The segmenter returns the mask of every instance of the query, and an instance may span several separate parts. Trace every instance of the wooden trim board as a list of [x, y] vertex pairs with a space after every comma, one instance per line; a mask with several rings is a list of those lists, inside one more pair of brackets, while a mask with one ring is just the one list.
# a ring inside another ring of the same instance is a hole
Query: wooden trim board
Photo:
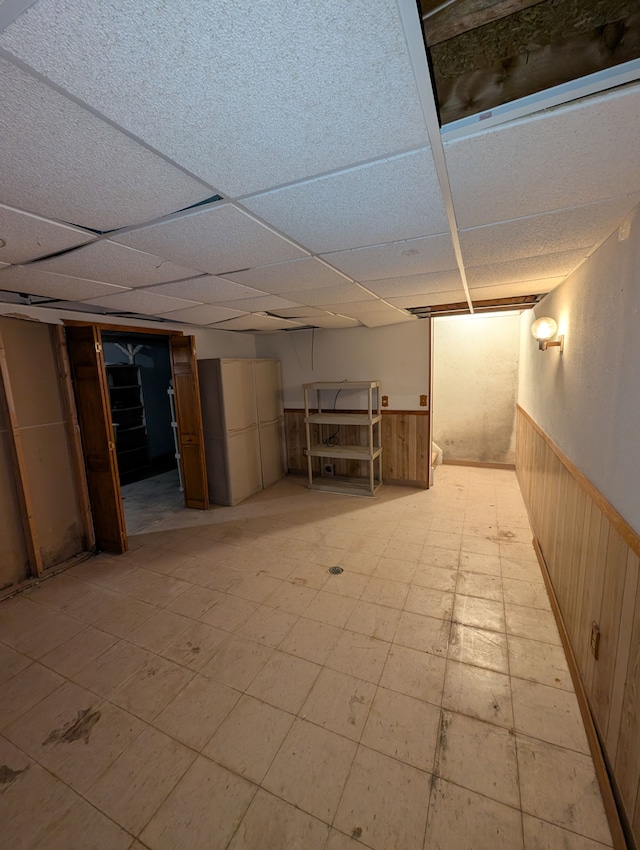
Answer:
[[109, 331], [150, 335], [175, 336], [184, 336], [184, 331], [165, 328], [151, 328], [128, 325], [122, 325], [103, 323], [86, 320], [77, 320], [65, 319], [63, 322], [64, 326], [77, 327], [96, 326], [100, 332], [105, 331]]
[[488, 462], [445, 459], [443, 457], [442, 465], [465, 466], [469, 467], [488, 468], [510, 470], [515, 470], [515, 464], [500, 463]]

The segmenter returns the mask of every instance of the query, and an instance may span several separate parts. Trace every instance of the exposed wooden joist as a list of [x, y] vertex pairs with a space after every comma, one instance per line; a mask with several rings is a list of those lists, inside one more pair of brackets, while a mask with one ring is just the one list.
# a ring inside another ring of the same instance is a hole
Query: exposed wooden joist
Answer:
[[421, 7], [424, 24], [425, 37], [429, 46], [434, 45], [537, 4], [542, 0], [455, 0], [447, 5], [443, 0], [421, 0]]

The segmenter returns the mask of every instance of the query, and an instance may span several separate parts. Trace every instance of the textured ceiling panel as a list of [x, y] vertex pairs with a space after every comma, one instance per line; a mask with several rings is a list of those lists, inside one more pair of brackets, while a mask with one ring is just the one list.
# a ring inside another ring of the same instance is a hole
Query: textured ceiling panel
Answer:
[[593, 247], [611, 233], [629, 211], [640, 201], [640, 197], [636, 194], [622, 198], [556, 212], [478, 228], [461, 232], [460, 236], [463, 255], [466, 264], [472, 266], [565, 251], [578, 248]]
[[417, 321], [416, 317], [410, 314], [401, 312], [397, 310], [381, 313], [369, 313], [361, 315], [360, 320], [365, 326], [370, 328], [402, 323], [410, 321]]
[[[149, 143], [223, 190], [235, 196], [425, 143], [426, 133], [395, 0], [377, 0], [374, 15], [367, 0], [326, 0], [320, 4], [302, 4], [297, 0], [274, 0], [251, 13], [235, 0], [195, 0], [187, 5], [128, 1], [108, 5], [98, 0], [42, 0], [5, 32], [0, 44]], [[170, 104], [170, 109], [158, 110], [157, 103]]]
[[121, 311], [132, 312], [151, 315], [157, 315], [174, 310], [195, 306], [195, 302], [166, 296], [146, 291], [132, 290], [125, 293], [92, 299], [87, 302]]
[[364, 282], [369, 280], [425, 273], [453, 269], [457, 267], [450, 234], [407, 240], [324, 255], [324, 259], [356, 280]]
[[441, 233], [449, 229], [430, 149], [417, 152], [396, 157], [250, 198], [243, 203], [268, 222], [317, 253], [324, 253]]
[[219, 329], [226, 330], [250, 331], [251, 330], [277, 330], [281, 329], [294, 328], [302, 323], [279, 319], [256, 313], [257, 314], [249, 314], [223, 322], [217, 323], [213, 326]]
[[379, 299], [365, 301], [361, 300], [356, 302], [336, 303], [323, 305], [325, 309], [331, 312], [336, 312], [349, 316], [358, 315], [365, 312], [390, 312], [389, 306]]
[[185, 298], [207, 304], [216, 304], [230, 300], [236, 301], [261, 296], [262, 292], [231, 281], [210, 275], [205, 275], [187, 280], [150, 287], [147, 291], [178, 297]]
[[420, 293], [446, 291], [462, 286], [460, 272], [456, 271], [446, 271], [430, 274], [420, 274], [382, 280], [367, 281], [366, 285], [372, 292], [381, 297], [388, 298]]
[[199, 213], [193, 213], [168, 222], [114, 238], [118, 242], [212, 274], [218, 274], [302, 257], [305, 253], [257, 222], [248, 215], [228, 203]]
[[306, 323], [314, 326], [315, 327], [332, 329], [333, 328], [347, 328], [360, 326], [361, 324], [358, 320], [338, 315], [334, 316], [327, 316], [325, 317], [318, 316], [310, 318]]
[[4, 241], [4, 246], [0, 245], [0, 260], [9, 263], [20, 263], [91, 241], [94, 237], [84, 231], [44, 219], [4, 206], [0, 204], [0, 240]]
[[281, 263], [253, 268], [227, 275], [228, 279], [275, 294], [292, 291], [318, 289], [322, 287], [333, 287], [347, 283], [345, 278], [315, 258], [306, 258], [285, 263]]
[[129, 287], [144, 286], [191, 277], [195, 274], [194, 270], [174, 264], [159, 257], [136, 250], [107, 240], [104, 240], [81, 249], [38, 263], [38, 267], [61, 274], [67, 274]]
[[475, 267], [467, 268], [467, 279], [470, 287], [507, 283], [568, 275], [584, 258], [589, 251], [584, 249], [536, 257], [519, 259], [503, 263], [498, 263]]
[[296, 319], [299, 318], [328, 317], [327, 312], [323, 309], [301, 305], [288, 308], [279, 308], [273, 311], [284, 318]]
[[297, 292], [283, 293], [283, 297], [288, 298], [294, 302], [297, 298], [304, 301], [305, 304], [312, 306], [323, 306], [329, 303], [345, 303], [372, 299], [376, 296], [370, 295], [357, 285], [345, 282], [344, 286], [336, 287], [329, 287], [312, 290], [305, 290], [303, 295]]
[[233, 318], [243, 315], [243, 311], [210, 305], [202, 305], [165, 313], [161, 314], [164, 318], [181, 322], [185, 322], [200, 325], [207, 325]]
[[387, 299], [390, 303], [397, 307], [406, 309], [411, 307], [430, 306], [452, 303], [466, 302], [466, 297], [463, 289], [459, 288], [451, 291], [444, 291], [436, 293], [428, 293], [420, 295], [413, 295]]
[[206, 198], [210, 190], [61, 95], [0, 58], [0, 165], [3, 203], [51, 218], [99, 230], [104, 230], [143, 222], [185, 207]]
[[546, 293], [550, 291], [558, 285], [565, 279], [564, 276], [533, 280], [527, 280], [514, 283], [491, 286], [474, 287], [470, 290], [473, 301], [488, 299], [525, 295]]
[[60, 298], [73, 301], [94, 298], [115, 293], [127, 294], [126, 288], [104, 283], [64, 276], [43, 271], [31, 266], [14, 266], [5, 268], [0, 274], [0, 289], [11, 290], [27, 294], [45, 296], [52, 298]]
[[640, 191], [640, 146], [638, 142], [638, 122], [629, 118], [640, 114], [640, 86], [636, 85], [516, 121], [446, 145], [446, 156], [459, 228], [466, 228], [598, 201]]
[[222, 306], [226, 306], [251, 312], [274, 311], [280, 308], [294, 308], [298, 307], [298, 302], [287, 299], [274, 295], [264, 295], [254, 298], [222, 302]]

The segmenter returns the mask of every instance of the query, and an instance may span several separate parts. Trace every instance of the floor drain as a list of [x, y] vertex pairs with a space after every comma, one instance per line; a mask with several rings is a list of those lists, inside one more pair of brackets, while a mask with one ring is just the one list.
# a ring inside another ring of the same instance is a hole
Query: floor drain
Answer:
[[328, 571], [330, 574], [334, 574], [335, 575], [343, 573], [343, 568], [342, 568], [338, 566], [334, 566], [329, 568]]

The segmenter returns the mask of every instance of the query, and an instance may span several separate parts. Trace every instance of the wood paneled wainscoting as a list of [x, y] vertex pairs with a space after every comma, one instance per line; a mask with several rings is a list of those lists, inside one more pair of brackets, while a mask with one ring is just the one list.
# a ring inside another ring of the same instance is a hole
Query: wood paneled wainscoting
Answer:
[[[425, 488], [429, 486], [429, 466], [430, 462], [429, 439], [429, 411], [407, 411], [383, 410], [381, 435], [383, 448], [383, 481], [390, 484], [401, 484]], [[307, 475], [307, 460], [304, 455], [305, 441], [304, 410], [285, 408], [285, 419], [288, 471]], [[321, 426], [313, 425], [312, 442], [323, 442], [337, 430], [340, 441], [345, 444], [366, 444], [365, 429], [353, 426]], [[365, 478], [368, 474], [367, 465], [357, 461], [335, 459], [336, 474]], [[319, 468], [319, 459], [314, 458], [314, 469]]]
[[[529, 416], [519, 407], [517, 426], [516, 468], [524, 499], [529, 512], [539, 554], [555, 599], [560, 628], [569, 643], [567, 649], [574, 676], [578, 675], [577, 692], [582, 689], [593, 719], [629, 843], [640, 845], [640, 592], [639, 571], [640, 537]], [[592, 627], [599, 628], [599, 644], [596, 658], [592, 649]]]

